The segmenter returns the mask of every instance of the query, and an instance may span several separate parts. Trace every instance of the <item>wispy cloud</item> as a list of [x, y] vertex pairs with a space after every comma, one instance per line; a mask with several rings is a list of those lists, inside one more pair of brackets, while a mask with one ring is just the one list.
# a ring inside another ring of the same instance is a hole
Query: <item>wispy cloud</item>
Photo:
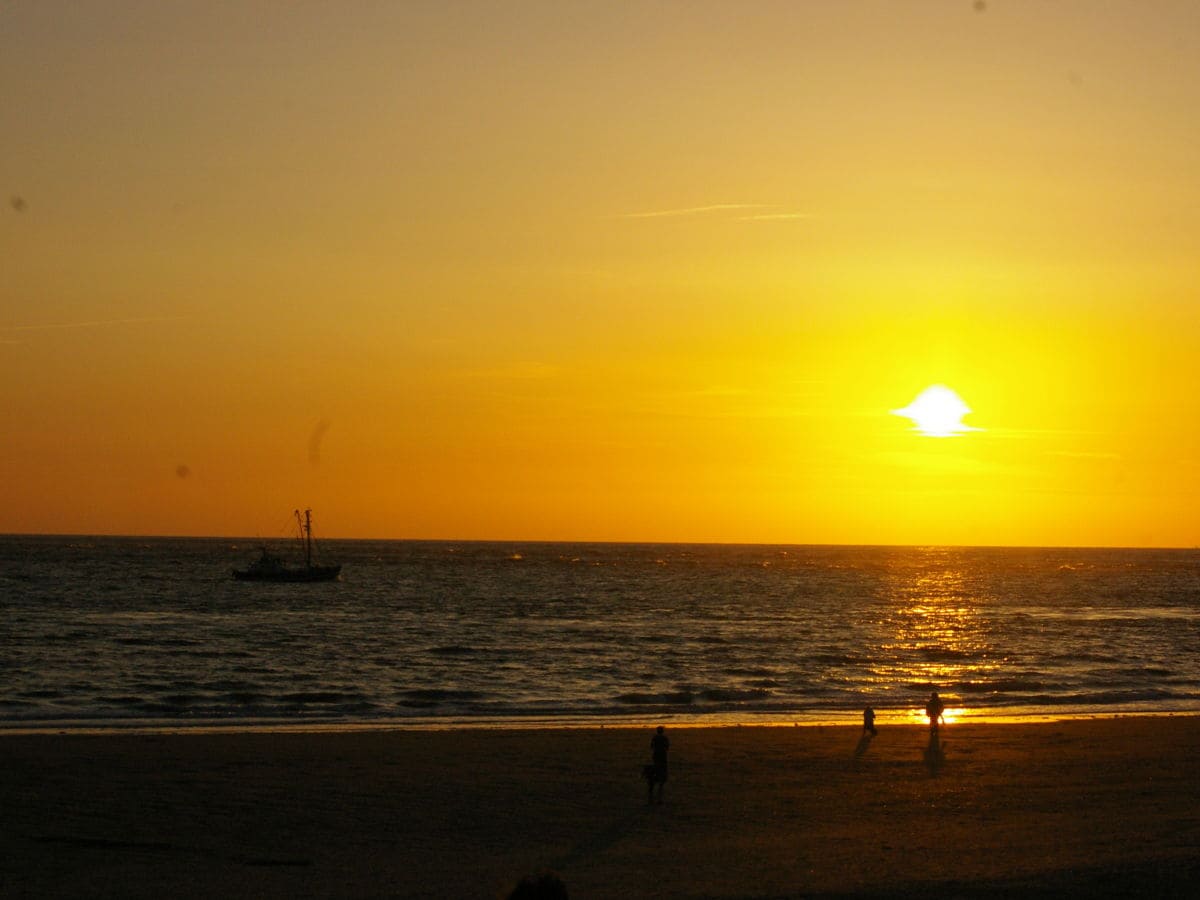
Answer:
[[743, 216], [738, 217], [740, 221], [771, 221], [794, 220], [805, 220], [815, 218], [814, 214], [801, 212], [789, 212], [787, 213], [774, 213]]
[[619, 216], [621, 218], [657, 218], [695, 216], [710, 213], [734, 210], [767, 209], [772, 207], [765, 204], [727, 203], [675, 209], [626, 213]]
[[824, 385], [824, 381], [795, 380], [791, 383], [795, 389], [788, 390], [785, 385], [773, 390], [766, 391], [759, 387], [718, 383], [674, 390], [650, 391], [644, 394], [635, 409], [641, 414], [668, 418], [722, 420], [761, 420], [794, 419], [816, 415], [829, 416], [815, 398], [819, 392], [811, 390], [811, 385]]
[[85, 320], [70, 322], [23, 324], [4, 326], [0, 326], [0, 330], [13, 331], [32, 331], [74, 329], [117, 326], [115, 325], [154, 323], [185, 320], [187, 316], [167, 316], [165, 317], [139, 317], [99, 320]]
[[1101, 460], [1118, 460], [1122, 459], [1121, 454], [1115, 452], [1103, 451], [1051, 451], [1049, 455], [1074, 459]]
[[729, 217], [734, 221], [752, 222], [789, 221], [800, 221], [815, 218], [814, 214], [801, 211], [768, 211], [780, 209], [777, 204], [738, 203], [723, 203], [683, 208], [625, 213], [616, 218], [630, 219], [679, 218], [704, 216], [725, 213], [746, 213]]
[[457, 373], [460, 377], [485, 379], [534, 380], [548, 379], [558, 377], [562, 372], [561, 368], [555, 365], [534, 361], [520, 361], [492, 368], [470, 369], [461, 370]]

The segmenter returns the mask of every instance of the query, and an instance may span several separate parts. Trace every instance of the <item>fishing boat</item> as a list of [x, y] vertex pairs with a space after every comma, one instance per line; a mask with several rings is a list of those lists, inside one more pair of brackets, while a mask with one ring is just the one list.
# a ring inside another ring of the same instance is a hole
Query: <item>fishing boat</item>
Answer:
[[294, 512], [299, 531], [299, 538], [303, 546], [304, 566], [290, 566], [281, 558], [271, 553], [266, 547], [262, 548], [260, 558], [252, 562], [244, 569], [233, 569], [232, 574], [235, 579], [242, 581], [285, 582], [314, 582], [336, 580], [340, 575], [342, 565], [315, 565], [313, 559], [313, 542], [310, 509], [305, 509], [302, 518], [299, 509]]

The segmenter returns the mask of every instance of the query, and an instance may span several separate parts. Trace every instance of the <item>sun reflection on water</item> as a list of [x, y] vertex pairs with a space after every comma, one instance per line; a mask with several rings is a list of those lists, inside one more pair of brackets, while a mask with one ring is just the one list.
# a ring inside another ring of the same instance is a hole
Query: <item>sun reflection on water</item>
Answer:
[[[948, 724], [968, 714], [960, 693], [986, 681], [1005, 661], [998, 658], [991, 640], [989, 621], [981, 610], [983, 605], [969, 570], [962, 567], [954, 552], [932, 547], [922, 553], [914, 566], [912, 555], [899, 559], [883, 581], [878, 618], [874, 624], [883, 662], [875, 669], [879, 689], [908, 692], [938, 690], [947, 706], [943, 717]], [[902, 711], [906, 721], [928, 722], [923, 705]]]

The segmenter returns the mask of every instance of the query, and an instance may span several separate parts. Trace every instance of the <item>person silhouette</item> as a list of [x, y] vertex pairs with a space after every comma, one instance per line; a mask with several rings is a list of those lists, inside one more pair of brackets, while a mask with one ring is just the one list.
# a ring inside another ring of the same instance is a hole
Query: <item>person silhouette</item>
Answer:
[[647, 804], [654, 802], [655, 785], [658, 787], [658, 802], [662, 804], [663, 794], [663, 788], [667, 780], [668, 774], [667, 754], [670, 742], [664, 732], [664, 726], [657, 726], [655, 735], [650, 739], [650, 746], [652, 753], [652, 764], [644, 769], [648, 787]]
[[875, 713], [872, 707], [868, 707], [864, 710], [863, 717], [863, 734], [870, 734], [873, 738], [877, 733], [874, 722], [875, 720]]
[[931, 739], [937, 736], [939, 729], [939, 723], [944, 724], [944, 705], [937, 691], [933, 691], [924, 711], [929, 719]]

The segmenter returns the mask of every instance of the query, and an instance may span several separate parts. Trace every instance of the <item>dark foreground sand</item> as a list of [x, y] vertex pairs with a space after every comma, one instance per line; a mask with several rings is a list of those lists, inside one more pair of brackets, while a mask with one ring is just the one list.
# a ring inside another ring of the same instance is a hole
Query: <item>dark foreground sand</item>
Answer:
[[944, 731], [945, 759], [936, 775], [925, 762], [925, 729], [886, 724], [860, 756], [858, 727], [672, 729], [672, 768], [664, 805], [648, 807], [639, 767], [647, 760], [650, 729], [67, 736], [0, 736], [0, 895], [162, 897], [498, 897], [523, 874], [550, 867], [561, 875], [573, 898], [614, 897], [985, 896], [1200, 896], [1200, 717], [1169, 717], [999, 725], [951, 725]]

